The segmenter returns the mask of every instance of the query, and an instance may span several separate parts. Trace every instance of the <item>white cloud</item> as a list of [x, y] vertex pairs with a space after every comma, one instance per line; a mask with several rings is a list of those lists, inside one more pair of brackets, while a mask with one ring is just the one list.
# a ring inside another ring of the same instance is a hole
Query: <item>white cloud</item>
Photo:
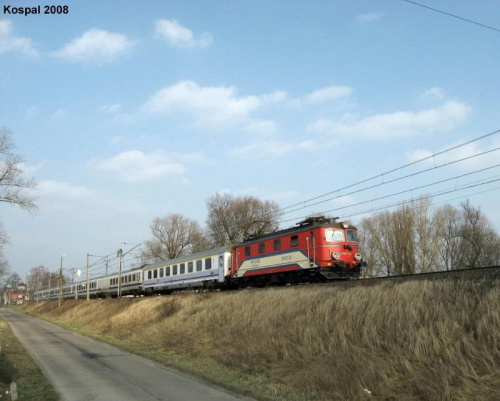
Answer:
[[117, 104], [107, 104], [101, 107], [101, 111], [107, 114], [113, 114], [118, 113], [121, 109], [121, 104], [115, 103]]
[[96, 167], [102, 170], [117, 173], [121, 181], [130, 182], [134, 183], [155, 180], [168, 176], [183, 176], [185, 172], [184, 166], [161, 152], [156, 152], [148, 154], [136, 150], [121, 153], [109, 159], [97, 163]]
[[383, 13], [379, 12], [372, 12], [370, 13], [363, 14], [356, 16], [356, 20], [363, 23], [367, 23], [375, 21], [383, 17]]
[[421, 162], [427, 166], [431, 166], [435, 167], [447, 164], [460, 160], [463, 160], [449, 165], [449, 168], [461, 171], [468, 170], [476, 170], [487, 167], [499, 165], [498, 156], [499, 150], [494, 149], [500, 148], [500, 139], [495, 139], [489, 144], [478, 142], [469, 143], [448, 152], [432, 157], [433, 154], [442, 152], [445, 150], [454, 148], [463, 143], [467, 142], [467, 138], [453, 143], [445, 145], [440, 149], [431, 150], [427, 149], [419, 149], [415, 150], [408, 155], [408, 161], [411, 163], [427, 158], [429, 159]]
[[59, 121], [65, 118], [67, 114], [67, 111], [63, 109], [58, 109], [52, 114], [52, 118], [57, 121]]
[[420, 99], [425, 100], [442, 100], [446, 98], [445, 93], [443, 89], [439, 87], [434, 87], [424, 92], [420, 97]]
[[264, 139], [255, 141], [250, 144], [238, 149], [233, 149], [232, 152], [233, 156], [240, 158], [251, 159], [258, 159], [266, 157], [280, 157], [285, 155], [291, 152], [294, 148], [293, 144], [283, 142], [276, 139]]
[[81, 36], [64, 46], [61, 50], [54, 52], [55, 56], [64, 60], [73, 62], [94, 63], [100, 64], [109, 63], [113, 61], [120, 56], [124, 54], [133, 46], [133, 42], [125, 36], [121, 34], [108, 32], [100, 29], [93, 28], [85, 32]]
[[270, 137], [258, 139], [247, 145], [240, 148], [231, 149], [231, 154], [235, 157], [243, 159], [260, 159], [268, 157], [276, 158], [284, 156], [297, 151], [311, 151], [331, 146], [329, 142], [322, 142], [321, 145], [317, 142], [312, 140], [308, 140], [297, 142], [286, 142], [276, 138]]
[[337, 120], [331, 119], [321, 119], [310, 125], [308, 129], [315, 131], [324, 132], [336, 136], [348, 136], [351, 138], [356, 138], [374, 140], [384, 140], [392, 138], [403, 137], [424, 134], [431, 132], [441, 132], [450, 130], [454, 128], [463, 121], [467, 119], [471, 109], [468, 105], [455, 101], [447, 101], [442, 106], [421, 111], [400, 111], [384, 114], [378, 114], [363, 118], [351, 115], [345, 115], [341, 118]]
[[305, 97], [306, 102], [312, 103], [314, 102], [318, 102], [332, 100], [336, 100], [345, 97], [349, 96], [352, 92], [352, 88], [345, 86], [331, 86], [329, 87], [323, 88], [312, 92]]
[[28, 175], [32, 175], [37, 172], [44, 168], [46, 164], [46, 161], [42, 161], [35, 165], [27, 165], [23, 163], [22, 162], [20, 166], [24, 173]]
[[38, 187], [42, 194], [42, 198], [57, 198], [72, 201], [88, 201], [94, 199], [97, 195], [87, 188], [83, 186], [74, 186], [67, 183], [55, 181], [56, 180], [49, 180], [45, 181], [41, 181]]
[[0, 55], [9, 52], [20, 52], [27, 56], [32, 57], [38, 57], [39, 55], [38, 51], [35, 49], [31, 39], [26, 37], [18, 37], [13, 35], [12, 22], [7, 20], [0, 20]]
[[285, 96], [283, 92], [276, 92], [260, 96], [247, 96], [243, 97], [237, 96], [237, 91], [235, 87], [213, 86], [203, 87], [192, 81], [183, 81], [174, 85], [161, 89], [149, 99], [143, 108], [144, 112], [165, 115], [171, 115], [177, 113], [185, 113], [194, 119], [195, 124], [211, 128], [228, 128], [236, 126], [249, 126], [259, 121], [251, 117], [251, 114], [263, 106], [283, 100]]
[[203, 33], [197, 39], [191, 30], [183, 26], [175, 20], [160, 19], [155, 24], [155, 29], [157, 33], [162, 38], [170, 44], [182, 48], [206, 48], [212, 45], [213, 40], [211, 35], [207, 33]]

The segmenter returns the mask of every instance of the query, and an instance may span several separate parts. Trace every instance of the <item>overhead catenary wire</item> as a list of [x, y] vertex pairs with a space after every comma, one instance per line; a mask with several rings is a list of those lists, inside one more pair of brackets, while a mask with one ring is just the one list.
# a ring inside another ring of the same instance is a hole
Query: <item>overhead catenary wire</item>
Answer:
[[[351, 204], [347, 206], [343, 206], [336, 208], [320, 212], [321, 213], [329, 213], [335, 211], [341, 210], [352, 207], [374, 202], [393, 197], [407, 193], [412, 193], [415, 191], [422, 190], [422, 189], [452, 181], [461, 178], [489, 170], [495, 168], [500, 167], [500, 163], [495, 165], [491, 166], [471, 172], [459, 175], [449, 178], [433, 182], [433, 183], [426, 184], [385, 195]], [[284, 222], [288, 222], [296, 220], [298, 218], [294, 218], [283, 221]], [[303, 216], [299, 218], [302, 219], [308, 216]]]
[[[341, 216], [342, 219], [344, 219], [383, 210], [388, 209], [410, 203], [416, 201], [415, 197], [407, 200], [400, 201], [390, 204], [383, 205], [373, 208], [367, 209], [363, 211], [358, 211], [354, 213]], [[456, 188], [447, 190], [432, 194], [425, 195], [418, 198], [418, 199], [423, 200], [445, 195], [456, 192], [478, 187], [483, 185], [487, 185], [495, 182], [499, 182], [500, 178], [481, 183], [477, 183], [468, 185], [461, 188]], [[464, 196], [467, 197], [472, 195], [485, 193], [500, 189], [500, 186], [488, 190], [482, 191]], [[452, 199], [452, 200], [457, 199], [464, 198], [462, 197]]]
[[496, 130], [491, 132], [474, 138], [430, 155], [409, 163], [403, 165], [368, 178], [328, 192], [285, 207], [279, 210], [278, 215], [286, 214], [288, 209], [294, 208], [298, 206], [303, 206], [302, 208], [309, 207], [309, 203], [336, 193], [340, 194], [340, 192], [377, 179], [385, 179], [388, 175], [415, 165], [434, 158], [441, 155], [445, 154], [463, 147], [475, 142], [482, 140], [500, 133], [500, 130]]
[[486, 28], [492, 30], [499, 32], [500, 32], [500, 29], [469, 19], [441, 10], [410, 0], [401, 0], [403, 1], [417, 6], [431, 10], [435, 12], [443, 14], [460, 20]]
[[[500, 150], [500, 146], [496, 148], [492, 149], [459, 159], [439, 165], [434, 165], [433, 167], [400, 177], [360, 189], [339, 195], [338, 196], [326, 199], [300, 207], [287, 211], [281, 214], [282, 215], [290, 213], [309, 207], [315, 206], [326, 202], [344, 197], [362, 192], [385, 185], [406, 179], [414, 177], [418, 175], [444, 167], [445, 167], [481, 156], [496, 151]], [[489, 167], [479, 171], [488, 170], [486, 169], [493, 168]], [[492, 167], [498, 167], [498, 164]]]

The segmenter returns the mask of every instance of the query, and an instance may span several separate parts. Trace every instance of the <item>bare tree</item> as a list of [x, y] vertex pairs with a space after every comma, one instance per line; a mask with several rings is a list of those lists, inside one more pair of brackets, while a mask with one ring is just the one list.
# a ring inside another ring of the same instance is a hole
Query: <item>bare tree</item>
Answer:
[[439, 228], [439, 224], [431, 208], [432, 202], [430, 198], [421, 198], [412, 202], [411, 207], [413, 213], [414, 225], [414, 231], [416, 271], [422, 273], [432, 271], [439, 270], [439, 254], [440, 247], [437, 240]]
[[[40, 290], [56, 287], [59, 285], [60, 274], [59, 270], [52, 272], [46, 267], [44, 265], [40, 265], [31, 268], [28, 277], [27, 283], [30, 293], [34, 293]], [[63, 274], [63, 286], [71, 282], [71, 279]]]
[[279, 207], [277, 203], [273, 201], [262, 201], [252, 196], [238, 197], [228, 194], [221, 194], [217, 193], [207, 200], [208, 215], [207, 222], [207, 228], [209, 237], [214, 245], [221, 246], [241, 241], [252, 236], [256, 236], [275, 231], [278, 227], [279, 223]]
[[468, 200], [461, 204], [462, 208], [463, 223], [461, 228], [462, 246], [463, 264], [467, 267], [477, 267], [498, 264], [498, 259], [500, 240], [498, 236], [491, 226], [491, 224], [481, 211], [479, 207], [475, 208]]
[[12, 152], [15, 147], [12, 139], [12, 135], [11, 131], [5, 128], [0, 128], [0, 202], [4, 202], [15, 205], [27, 210], [31, 211], [36, 209], [36, 198], [32, 195], [32, 191], [36, 188], [37, 184], [34, 179], [29, 179], [24, 177], [24, 171], [22, 167], [23, 159], [18, 155]]
[[385, 211], [363, 220], [360, 225], [361, 250], [368, 263], [367, 274], [373, 275], [382, 274], [390, 275], [409, 274], [437, 270], [449, 270], [466, 267], [476, 267], [500, 264], [500, 238], [479, 208], [474, 208], [468, 200], [462, 204], [462, 212], [448, 204], [433, 212], [429, 200], [419, 199], [392, 212]]
[[477, 262], [483, 250], [484, 244], [484, 219], [480, 208], [476, 208], [472, 206], [469, 200], [467, 200], [461, 204], [462, 208], [463, 220], [461, 235], [464, 241], [462, 242], [463, 246], [464, 264], [469, 267], [476, 267], [478, 266]]
[[171, 214], [162, 218], [155, 218], [150, 226], [153, 237], [153, 239], [145, 242], [145, 249], [140, 256], [144, 262], [156, 262], [176, 258], [183, 255], [201, 251], [208, 248], [208, 242], [200, 226], [197, 222], [179, 214]]
[[[23, 161], [21, 157], [13, 152], [15, 148], [11, 131], [5, 128], [0, 128], [0, 202], [18, 206], [25, 210], [32, 211], [36, 209], [36, 198], [31, 194], [37, 185], [34, 179], [28, 179], [23, 176], [24, 172], [22, 165]], [[0, 280], [6, 277], [10, 272], [8, 264], [4, 257], [2, 250], [4, 246], [9, 240], [0, 226]]]
[[438, 244], [439, 256], [439, 266], [443, 266], [443, 270], [452, 270], [457, 269], [461, 265], [463, 248], [462, 245], [462, 238], [461, 234], [462, 228], [462, 220], [460, 211], [448, 204], [437, 210], [436, 210], [434, 222], [437, 228], [436, 239], [436, 243]]

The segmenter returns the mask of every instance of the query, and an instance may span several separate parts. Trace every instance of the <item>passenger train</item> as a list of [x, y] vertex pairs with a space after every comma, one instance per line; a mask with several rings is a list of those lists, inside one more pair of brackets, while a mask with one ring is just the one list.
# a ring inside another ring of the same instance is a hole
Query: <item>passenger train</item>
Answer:
[[[120, 275], [117, 273], [89, 280], [89, 293], [92, 298], [147, 295], [165, 293], [188, 288], [223, 289], [230, 289], [255, 286], [324, 281], [342, 278], [358, 278], [365, 263], [360, 254], [356, 227], [350, 225], [346, 222], [337, 222], [335, 218], [311, 217], [290, 228], [246, 240], [241, 243], [218, 248], [129, 270]], [[63, 296], [67, 298], [82, 298], [87, 296], [86, 281], [63, 286]], [[35, 292], [35, 300], [56, 298], [60, 297], [60, 287]]]

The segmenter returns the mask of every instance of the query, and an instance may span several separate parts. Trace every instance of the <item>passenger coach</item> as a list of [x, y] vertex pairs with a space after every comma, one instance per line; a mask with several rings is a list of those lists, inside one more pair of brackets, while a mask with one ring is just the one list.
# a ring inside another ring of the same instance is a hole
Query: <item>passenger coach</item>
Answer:
[[143, 291], [147, 294], [158, 292], [169, 292], [173, 290], [184, 288], [206, 287], [206, 288], [222, 286], [230, 274], [230, 247], [219, 248], [199, 253], [146, 266], [143, 271]]

